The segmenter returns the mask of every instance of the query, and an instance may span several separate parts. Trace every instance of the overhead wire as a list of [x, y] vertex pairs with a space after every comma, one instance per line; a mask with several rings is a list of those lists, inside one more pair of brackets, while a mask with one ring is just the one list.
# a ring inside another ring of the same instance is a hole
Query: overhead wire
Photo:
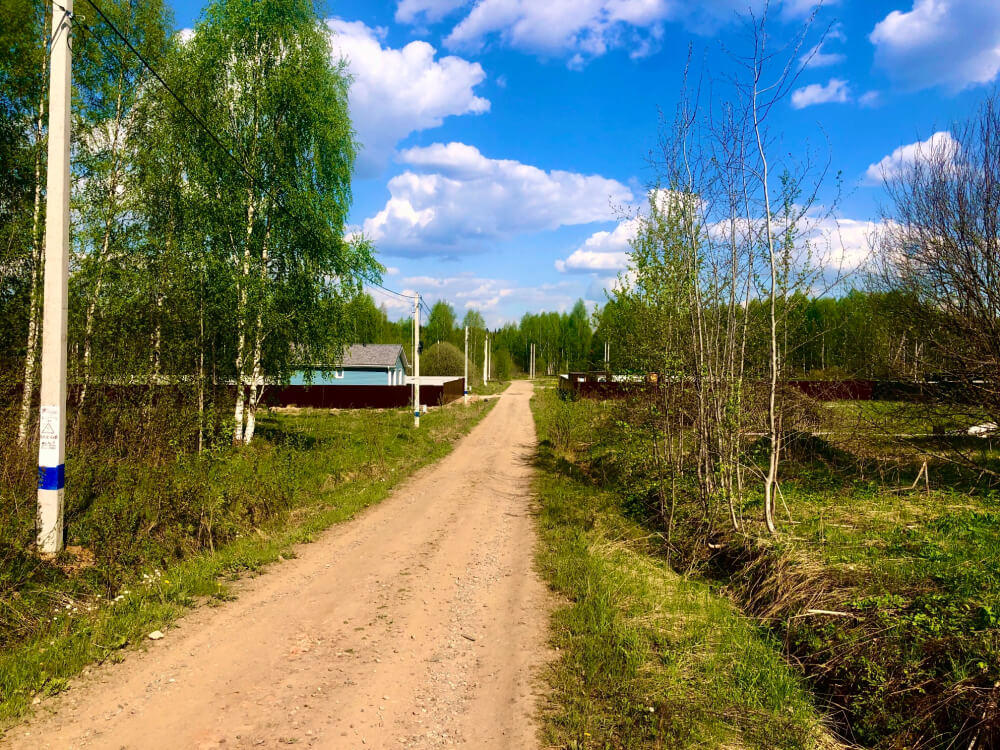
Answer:
[[[272, 199], [274, 205], [289, 218], [298, 221], [299, 217], [294, 216], [285, 205], [273, 195], [273, 190], [268, 190], [262, 186], [260, 178], [251, 172], [244, 162], [234, 153], [199, 115], [168, 85], [164, 79], [98, 5], [94, 0], [86, 0], [110, 29], [129, 49], [149, 72], [202, 130], [251, 181], [257, 187], [263, 187], [267, 198]], [[55, 0], [50, 0], [52, 4], [67, 13], [73, 21], [81, 26], [124, 68], [124, 63], [114, 50], [110, 48], [101, 35], [96, 32]], [[398, 297], [412, 300], [417, 296], [403, 293], [390, 289], [379, 282], [362, 273], [356, 273], [359, 277], [370, 284]]]

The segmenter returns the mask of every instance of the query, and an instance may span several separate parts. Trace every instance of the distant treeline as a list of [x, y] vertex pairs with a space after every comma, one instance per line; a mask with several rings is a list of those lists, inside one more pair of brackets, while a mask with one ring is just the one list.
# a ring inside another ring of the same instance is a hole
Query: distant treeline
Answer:
[[[841, 296], [808, 297], [798, 293], [781, 304], [786, 308], [784, 331], [787, 355], [784, 372], [787, 378], [918, 380], [937, 373], [936, 364], [915, 327], [915, 298], [902, 292], [871, 292], [852, 290]], [[604, 342], [610, 342], [610, 370], [621, 373], [640, 373], [652, 364], [640, 354], [648, 348], [635, 339], [642, 335], [640, 327], [630, 320], [614, 298], [591, 310], [579, 299], [569, 312], [527, 313], [519, 323], [508, 323], [491, 330], [495, 375], [504, 378], [528, 371], [529, 344], [536, 344], [536, 367], [539, 374], [604, 370]], [[487, 327], [480, 312], [471, 309], [460, 321], [446, 300], [434, 303], [429, 318], [421, 321], [421, 337], [425, 347], [444, 341], [462, 350], [465, 325], [470, 328], [469, 357], [472, 367], [482, 376], [483, 342]], [[365, 294], [354, 299], [346, 309], [357, 343], [399, 343], [412, 359], [413, 317], [391, 320], [386, 309]], [[748, 339], [748, 359], [763, 360], [766, 347], [766, 311], [762, 302], [753, 299], [748, 305], [751, 335]]]

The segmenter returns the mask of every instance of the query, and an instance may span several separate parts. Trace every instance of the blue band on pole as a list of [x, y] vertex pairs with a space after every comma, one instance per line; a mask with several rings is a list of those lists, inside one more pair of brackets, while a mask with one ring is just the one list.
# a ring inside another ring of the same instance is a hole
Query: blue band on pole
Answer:
[[63, 464], [56, 467], [38, 467], [38, 489], [47, 490], [59, 490], [65, 488], [65, 465]]
[[418, 417], [419, 419], [420, 413], [419, 411], [415, 411], [415, 417]]

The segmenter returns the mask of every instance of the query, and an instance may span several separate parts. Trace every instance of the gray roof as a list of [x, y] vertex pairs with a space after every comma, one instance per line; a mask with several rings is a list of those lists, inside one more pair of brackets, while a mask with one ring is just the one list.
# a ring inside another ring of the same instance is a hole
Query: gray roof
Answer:
[[345, 368], [385, 368], [394, 367], [398, 359], [402, 358], [404, 367], [409, 367], [402, 346], [397, 344], [353, 344], [345, 350], [341, 366]]

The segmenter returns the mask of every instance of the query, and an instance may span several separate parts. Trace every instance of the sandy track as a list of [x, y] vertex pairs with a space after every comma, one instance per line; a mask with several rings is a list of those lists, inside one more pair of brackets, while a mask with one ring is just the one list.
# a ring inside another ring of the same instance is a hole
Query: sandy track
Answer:
[[474, 748], [535, 748], [535, 674], [545, 652], [546, 592], [533, 570], [534, 530], [529, 510], [530, 453], [536, 439], [528, 403], [532, 385], [515, 382], [492, 411], [443, 461], [418, 473], [383, 502], [354, 521], [334, 527], [312, 544], [299, 547], [299, 556], [242, 585], [239, 599], [218, 609], [204, 608], [192, 613], [151, 648], [77, 682], [70, 691], [42, 705], [36, 719], [12, 730], [0, 745], [13, 748], [281, 748], [294, 745], [316, 748], [430, 748], [458, 745]]

